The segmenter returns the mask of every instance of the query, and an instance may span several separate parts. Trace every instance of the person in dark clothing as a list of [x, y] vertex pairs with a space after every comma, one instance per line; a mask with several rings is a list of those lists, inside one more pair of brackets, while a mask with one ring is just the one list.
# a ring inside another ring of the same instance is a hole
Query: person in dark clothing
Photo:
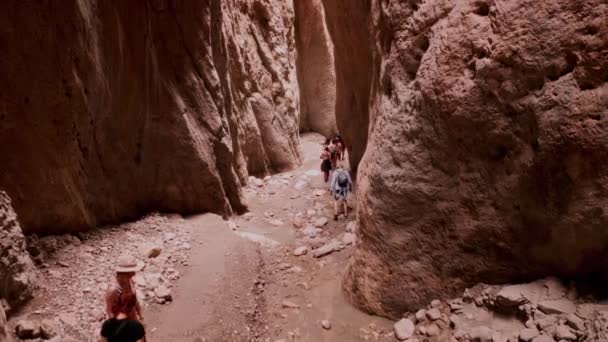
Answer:
[[331, 154], [328, 147], [324, 147], [321, 156], [322, 161], [321, 166], [321, 171], [323, 172], [324, 176], [324, 180], [326, 183], [329, 179], [329, 174], [332, 168], [331, 155]]
[[127, 313], [121, 313], [113, 318], [106, 320], [103, 324], [101, 330], [101, 337], [104, 342], [141, 342], [145, 341], [145, 330], [143, 325], [139, 321], [127, 319]]

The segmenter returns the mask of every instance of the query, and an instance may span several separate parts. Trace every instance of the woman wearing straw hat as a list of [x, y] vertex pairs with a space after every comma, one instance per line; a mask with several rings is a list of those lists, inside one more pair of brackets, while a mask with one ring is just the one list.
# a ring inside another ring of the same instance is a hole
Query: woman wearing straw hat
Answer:
[[143, 265], [130, 255], [123, 255], [117, 259], [117, 265], [115, 269], [116, 273], [116, 282], [110, 286], [106, 293], [106, 309], [108, 318], [116, 318], [121, 312], [127, 315], [128, 320], [143, 321], [143, 317], [141, 307], [137, 299], [132, 279], [137, 271], [141, 270]]

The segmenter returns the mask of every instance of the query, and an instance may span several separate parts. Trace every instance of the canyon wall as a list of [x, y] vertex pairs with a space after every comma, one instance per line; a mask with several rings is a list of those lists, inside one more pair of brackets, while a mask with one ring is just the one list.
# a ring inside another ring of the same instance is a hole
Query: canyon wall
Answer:
[[298, 58], [297, 62], [298, 80], [300, 92], [300, 130], [305, 131], [314, 131], [329, 137], [337, 132], [335, 111], [336, 101], [336, 77], [334, 69], [333, 45], [327, 29], [323, 7], [321, 0], [298, 0], [294, 2], [296, 17], [296, 42]]
[[368, 139], [369, 105], [371, 78], [374, 73], [372, 59], [372, 39], [376, 39], [370, 30], [371, 12], [370, 13], [371, 0], [351, 0], [345, 1], [323, 0], [327, 26], [334, 44], [334, 51], [336, 82], [336, 96], [335, 113], [338, 129], [344, 138], [347, 145], [350, 165], [352, 170], [356, 171], [362, 156], [366, 149], [366, 144]]
[[[31, 297], [37, 282], [37, 278], [34, 269], [34, 265], [26, 249], [26, 245], [25, 238], [17, 219], [17, 216], [12, 208], [10, 199], [6, 193], [0, 190], [0, 301], [5, 301], [11, 308], [15, 308]], [[2, 303], [0, 303], [0, 341], [4, 341], [2, 338], [5, 331], [3, 331], [3, 320], [5, 324], [4, 309]]]
[[292, 3], [278, 0], [180, 1], [85, 1], [35, 2], [12, 0], [0, 3], [0, 22], [4, 23], [0, 37], [0, 157], [0, 187], [9, 192], [25, 232], [52, 233], [82, 230], [108, 222], [130, 219], [151, 210], [191, 213], [209, 211], [224, 215], [245, 210], [240, 188], [249, 174], [262, 175], [299, 165], [299, 96], [295, 63], [294, 11]]
[[[334, 42], [338, 80], [338, 105], [364, 103], [364, 98], [352, 98], [368, 76], [351, 68], [362, 66], [366, 48], [372, 51], [369, 142], [359, 168], [357, 191], [359, 229], [357, 246], [343, 285], [353, 303], [370, 312], [395, 317], [425, 305], [436, 298], [453, 296], [476, 282], [498, 283], [531, 279], [549, 274], [567, 277], [607, 275], [608, 263], [608, 54], [608, 3], [603, 0], [576, 1], [496, 0], [449, 0], [371, 1], [370, 25], [365, 27], [363, 1], [336, 2], [327, 0], [325, 4]], [[337, 109], [338, 127], [348, 127], [353, 121]], [[372, 44], [358, 29], [369, 28]]]

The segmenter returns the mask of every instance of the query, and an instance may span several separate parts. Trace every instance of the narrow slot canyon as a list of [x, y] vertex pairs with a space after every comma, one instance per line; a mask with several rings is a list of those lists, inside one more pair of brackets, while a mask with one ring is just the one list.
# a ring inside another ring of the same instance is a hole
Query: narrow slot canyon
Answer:
[[[145, 333], [147, 342], [258, 341], [324, 341], [493, 342], [608, 341], [608, 161], [608, 3], [604, 0], [317, 0], [101, 1], [97, 0], [31, 1], [6, 0], [0, 4], [0, 291], [0, 341], [100, 342], [121, 321]], [[111, 296], [116, 289], [134, 295], [130, 311], [114, 313]], [[322, 158], [333, 167], [324, 181]], [[342, 170], [353, 181], [350, 189], [340, 178]], [[337, 134], [346, 142], [340, 155]]]

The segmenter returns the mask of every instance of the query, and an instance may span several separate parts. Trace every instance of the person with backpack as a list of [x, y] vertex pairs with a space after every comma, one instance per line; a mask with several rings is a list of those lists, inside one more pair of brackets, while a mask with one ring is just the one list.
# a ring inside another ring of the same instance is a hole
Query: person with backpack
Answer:
[[333, 195], [335, 200], [334, 205], [334, 220], [337, 220], [339, 212], [338, 209], [338, 203], [341, 201], [343, 204], [344, 216], [348, 216], [348, 207], [347, 198], [349, 193], [352, 189], [352, 180], [350, 175], [348, 171], [344, 169], [340, 162], [337, 167], [333, 174], [330, 189], [331, 194]]
[[[141, 269], [143, 265], [133, 256], [126, 254], [120, 256], [117, 261], [115, 281], [109, 288], [106, 293], [106, 310], [108, 319], [102, 328], [102, 336], [106, 338], [108, 342], [117, 341], [131, 341], [130, 339], [118, 339], [109, 337], [118, 336], [115, 331], [127, 331], [125, 336], [136, 336], [139, 330], [138, 325], [142, 325], [143, 317], [141, 306], [136, 295], [133, 279], [135, 273]], [[145, 341], [145, 335], [133, 341]]]

